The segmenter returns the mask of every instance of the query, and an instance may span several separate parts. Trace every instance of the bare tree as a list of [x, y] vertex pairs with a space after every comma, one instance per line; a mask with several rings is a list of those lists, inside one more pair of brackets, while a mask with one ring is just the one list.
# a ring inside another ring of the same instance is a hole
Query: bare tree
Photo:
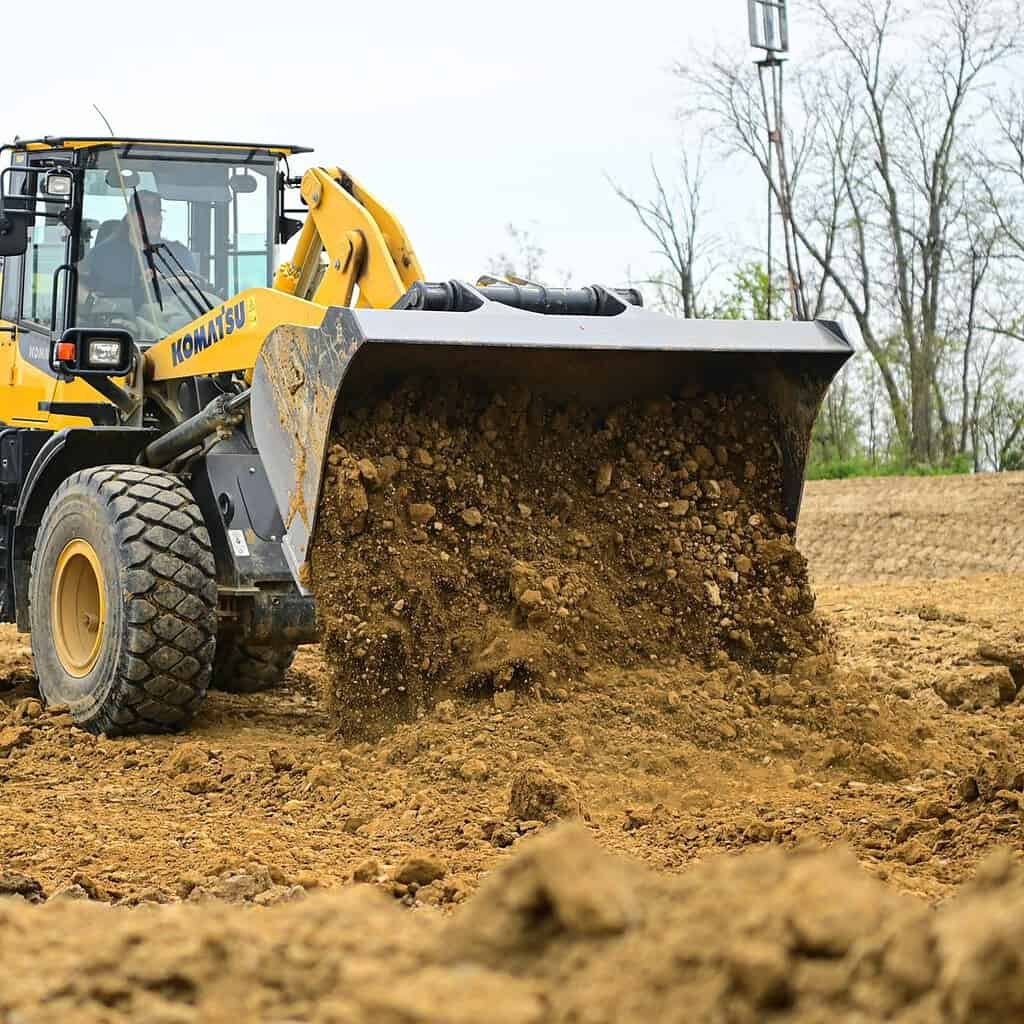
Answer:
[[[805, 0], [826, 42], [819, 59], [798, 75], [799, 116], [788, 118], [795, 138], [793, 226], [799, 244], [820, 271], [818, 309], [829, 295], [853, 314], [881, 377], [901, 445], [915, 463], [952, 455], [958, 441], [941, 383], [943, 361], [951, 355], [945, 334], [952, 285], [971, 261], [969, 246], [956, 246], [956, 232], [964, 232], [964, 198], [981, 190], [972, 142], [990, 105], [990, 74], [1021, 50], [1021, 12], [1015, 0], [930, 0], [911, 9], [889, 0]], [[768, 179], [767, 138], [749, 67], [716, 57], [694, 72], [680, 70], [699, 97], [699, 107], [728, 149], [751, 156]]]
[[[966, 229], [968, 247], [961, 282], [962, 295], [955, 305], [959, 321], [950, 328], [949, 335], [962, 339], [960, 367], [960, 393], [961, 398], [959, 452], [966, 453], [976, 439], [971, 432], [972, 423], [977, 419], [978, 401], [985, 384], [984, 368], [989, 362], [987, 356], [978, 361], [977, 347], [979, 340], [987, 334], [982, 319], [983, 290], [1001, 235], [1000, 231], [969, 218]], [[977, 371], [980, 365], [982, 369], [977, 387], [972, 390], [972, 370]], [[975, 469], [979, 468], [977, 462], [978, 454], [975, 450]]]
[[828, 391], [816, 424], [812, 441], [814, 449], [812, 453], [817, 462], [847, 461], [857, 454], [860, 421], [854, 388], [855, 365], [848, 363], [839, 374]]
[[681, 155], [678, 187], [667, 189], [657, 168], [652, 161], [653, 194], [650, 199], [639, 199], [614, 182], [610, 182], [615, 192], [632, 210], [655, 244], [654, 254], [666, 269], [636, 282], [654, 287], [659, 305], [688, 319], [705, 315], [702, 292], [714, 268], [712, 257], [718, 245], [717, 239], [706, 235], [702, 230], [704, 175], [702, 155], [699, 149], [692, 159], [686, 151]]
[[511, 278], [533, 281], [537, 280], [542, 272], [546, 251], [538, 242], [529, 228], [521, 228], [510, 222], [506, 227], [506, 233], [511, 244], [510, 249], [502, 251], [488, 261], [488, 273], [496, 277]]
[[857, 356], [853, 362], [853, 369], [858, 375], [857, 391], [863, 408], [864, 448], [868, 461], [874, 466], [881, 459], [891, 456], [892, 436], [891, 416], [885, 401], [878, 364], [868, 356]]
[[1014, 89], [995, 102], [993, 109], [997, 127], [997, 146], [978, 149], [978, 160], [986, 169], [986, 193], [991, 215], [997, 222], [1006, 244], [993, 256], [1000, 264], [999, 290], [996, 302], [989, 304], [987, 311], [992, 328], [997, 334], [1024, 343], [1024, 90]]
[[979, 385], [975, 387], [974, 412], [971, 424], [974, 442], [975, 468], [1001, 470], [1009, 468], [1019, 468], [1020, 448], [1024, 433], [1024, 399], [1020, 395], [1019, 375], [1007, 353], [1008, 340], [997, 335], [990, 335], [978, 364], [977, 374]]

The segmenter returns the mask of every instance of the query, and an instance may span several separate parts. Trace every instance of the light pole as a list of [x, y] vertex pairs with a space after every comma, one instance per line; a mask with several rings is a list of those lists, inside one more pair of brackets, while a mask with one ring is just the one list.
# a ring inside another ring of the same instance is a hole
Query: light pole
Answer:
[[778, 196], [784, 235], [787, 270], [794, 319], [805, 320], [810, 317], [804, 300], [798, 248], [792, 227], [791, 196], [784, 141], [783, 92], [783, 66], [789, 47], [787, 0], [748, 0], [750, 43], [753, 48], [764, 51], [764, 56], [756, 62], [768, 139], [767, 151], [768, 209], [767, 273], [768, 277], [767, 313], [770, 319], [772, 314], [772, 216], [773, 194]]

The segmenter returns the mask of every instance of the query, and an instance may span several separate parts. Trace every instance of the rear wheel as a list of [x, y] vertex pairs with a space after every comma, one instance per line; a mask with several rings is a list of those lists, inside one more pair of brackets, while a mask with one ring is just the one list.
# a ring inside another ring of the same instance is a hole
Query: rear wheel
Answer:
[[37, 533], [29, 587], [29, 612], [32, 646], [42, 696], [48, 704], [67, 704], [76, 723], [89, 731], [111, 735], [175, 730], [189, 723], [204, 698], [209, 683], [215, 646], [217, 594], [211, 546], [202, 516], [191, 495], [178, 478], [163, 471], [131, 466], [105, 466], [76, 473], [63, 483], [49, 503]]
[[275, 647], [251, 644], [236, 635], [226, 633], [219, 636], [218, 641], [211, 688], [233, 693], [253, 693], [272, 689], [281, 685], [295, 657], [296, 645], [288, 645]]

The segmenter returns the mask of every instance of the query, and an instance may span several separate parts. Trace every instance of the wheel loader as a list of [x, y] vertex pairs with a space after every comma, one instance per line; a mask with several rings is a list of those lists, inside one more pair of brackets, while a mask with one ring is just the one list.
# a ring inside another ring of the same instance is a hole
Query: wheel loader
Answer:
[[[551, 288], [520, 281], [428, 282], [399, 220], [353, 177], [339, 168], [315, 167], [293, 176], [289, 162], [310, 150], [288, 145], [69, 136], [19, 140], [0, 149], [0, 257], [4, 258], [0, 305], [0, 617], [29, 632], [41, 694], [47, 703], [66, 705], [81, 728], [109, 734], [178, 730], [194, 717], [210, 687], [252, 692], [280, 682], [298, 646], [316, 639], [316, 612], [307, 569], [334, 413], [374, 398], [407, 374], [460, 379], [485, 386], [524, 385], [551, 397], [603, 407], [624, 399], [691, 393], [697, 384], [754, 391], [778, 413], [786, 513], [797, 517], [811, 427], [826, 387], [852, 350], [837, 324], [686, 321], [644, 309], [636, 291], [601, 287]], [[277, 265], [275, 256], [290, 244], [291, 257]]]

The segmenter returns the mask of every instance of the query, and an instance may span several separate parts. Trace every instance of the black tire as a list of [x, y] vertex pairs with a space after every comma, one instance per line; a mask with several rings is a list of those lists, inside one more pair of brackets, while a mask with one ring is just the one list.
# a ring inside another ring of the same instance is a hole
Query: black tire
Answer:
[[274, 647], [249, 644], [244, 639], [229, 633], [223, 633], [218, 639], [211, 688], [232, 693], [255, 693], [275, 688], [281, 685], [294, 659], [296, 651], [296, 645]]
[[[33, 553], [29, 591], [31, 642], [41, 694], [48, 704], [67, 704], [77, 725], [91, 732], [111, 735], [175, 731], [189, 724], [204, 699], [210, 679], [216, 641], [217, 593], [210, 539], [200, 511], [181, 480], [165, 471], [115, 464], [77, 472], [60, 485], [43, 514]], [[82, 611], [92, 595], [102, 595], [97, 625]], [[70, 563], [84, 551], [85, 568]], [[92, 571], [93, 555], [101, 571]], [[98, 634], [90, 642], [86, 631]]]

